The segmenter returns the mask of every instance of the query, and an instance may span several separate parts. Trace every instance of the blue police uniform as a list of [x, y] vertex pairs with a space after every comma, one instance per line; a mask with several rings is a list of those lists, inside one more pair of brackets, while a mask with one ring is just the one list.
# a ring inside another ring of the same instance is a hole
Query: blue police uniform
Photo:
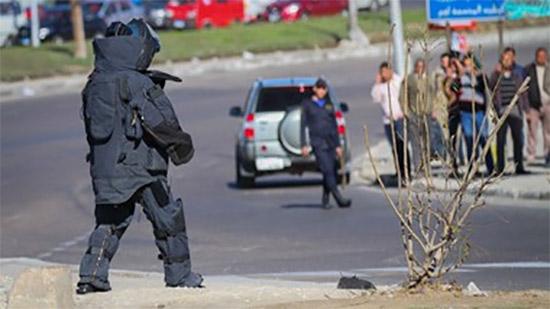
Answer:
[[302, 147], [307, 146], [306, 133], [306, 126], [309, 131], [309, 138], [313, 153], [315, 156], [317, 165], [323, 176], [323, 206], [328, 207], [328, 192], [333, 193], [338, 203], [342, 207], [349, 207], [350, 201], [341, 197], [337, 184], [337, 161], [336, 148], [341, 146], [335, 114], [335, 108], [328, 95], [322, 100], [316, 100], [309, 98], [302, 101], [301, 106], [302, 113], [301, 116], [301, 143]]

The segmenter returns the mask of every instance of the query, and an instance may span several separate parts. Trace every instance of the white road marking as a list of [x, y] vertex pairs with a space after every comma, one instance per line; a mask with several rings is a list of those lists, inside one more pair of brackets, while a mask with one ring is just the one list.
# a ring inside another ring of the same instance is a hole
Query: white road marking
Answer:
[[87, 233], [77, 237], [73, 238], [72, 240], [61, 243], [59, 246], [55, 247], [48, 251], [40, 254], [35, 257], [38, 259], [44, 259], [50, 257], [55, 253], [61, 252], [85, 240], [89, 237], [90, 232], [87, 232]]

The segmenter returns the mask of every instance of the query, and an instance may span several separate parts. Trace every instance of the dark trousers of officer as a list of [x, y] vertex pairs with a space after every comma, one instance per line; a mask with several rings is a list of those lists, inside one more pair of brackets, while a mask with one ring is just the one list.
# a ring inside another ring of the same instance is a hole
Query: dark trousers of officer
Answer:
[[335, 148], [330, 147], [326, 148], [318, 147], [313, 147], [313, 152], [315, 156], [317, 165], [323, 176], [323, 187], [325, 191], [337, 189], [337, 169], [336, 152]]
[[153, 226], [156, 245], [160, 251], [164, 263], [165, 281], [168, 286], [176, 286], [182, 284], [190, 273], [191, 267], [183, 206], [181, 199], [174, 200], [165, 180], [160, 180], [144, 187], [137, 191], [131, 199], [121, 204], [95, 205], [96, 226], [90, 236], [87, 250], [81, 261], [80, 268], [80, 279], [79, 284], [90, 284], [99, 289], [109, 290], [108, 272], [110, 263], [118, 248], [120, 239], [130, 224], [134, 213], [136, 202], [142, 204], [144, 213]]
[[513, 114], [511, 114], [506, 118], [504, 123], [497, 133], [497, 166], [498, 172], [502, 172], [504, 169], [506, 160], [505, 147], [508, 128], [510, 126], [512, 138], [513, 144], [514, 162], [516, 166], [516, 171], [524, 170], [523, 161], [523, 117]]

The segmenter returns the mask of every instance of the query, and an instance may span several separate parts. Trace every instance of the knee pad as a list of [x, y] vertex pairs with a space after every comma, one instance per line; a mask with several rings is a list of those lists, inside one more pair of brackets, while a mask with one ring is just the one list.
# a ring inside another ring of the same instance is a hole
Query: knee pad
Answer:
[[96, 254], [101, 257], [104, 257], [111, 261], [118, 248], [119, 240], [115, 233], [114, 229], [109, 225], [100, 225], [91, 233], [89, 240], [89, 245], [88, 252], [93, 255]]
[[181, 199], [178, 199], [157, 210], [157, 216], [158, 220], [154, 225], [157, 227], [154, 231], [157, 245], [161, 253], [158, 257], [167, 264], [178, 263], [183, 263], [190, 260], [188, 244], [188, 239], [186, 233], [185, 219], [184, 215], [183, 206]]
[[163, 207], [157, 207], [150, 210], [152, 216], [153, 224], [155, 227], [155, 234], [162, 238], [170, 236], [174, 236], [186, 230], [185, 219], [182, 200], [178, 199], [174, 201]]

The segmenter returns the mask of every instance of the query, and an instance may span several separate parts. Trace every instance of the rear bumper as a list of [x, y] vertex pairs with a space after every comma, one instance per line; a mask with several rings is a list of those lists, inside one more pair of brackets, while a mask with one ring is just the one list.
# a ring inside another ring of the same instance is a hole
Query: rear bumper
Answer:
[[[240, 164], [240, 170], [241, 174], [250, 177], [256, 177], [280, 173], [301, 174], [305, 172], [319, 172], [316, 162], [315, 157], [312, 155], [306, 158], [290, 154], [283, 156], [257, 156], [254, 148], [254, 143], [246, 143], [237, 151], [236, 155], [239, 156], [238, 160]], [[266, 171], [258, 170], [256, 166], [256, 158], [273, 158], [282, 159], [284, 162], [284, 168]], [[348, 150], [346, 154], [346, 172], [350, 173], [352, 168], [351, 159], [351, 155]], [[341, 174], [340, 162], [338, 162], [338, 173]]]

